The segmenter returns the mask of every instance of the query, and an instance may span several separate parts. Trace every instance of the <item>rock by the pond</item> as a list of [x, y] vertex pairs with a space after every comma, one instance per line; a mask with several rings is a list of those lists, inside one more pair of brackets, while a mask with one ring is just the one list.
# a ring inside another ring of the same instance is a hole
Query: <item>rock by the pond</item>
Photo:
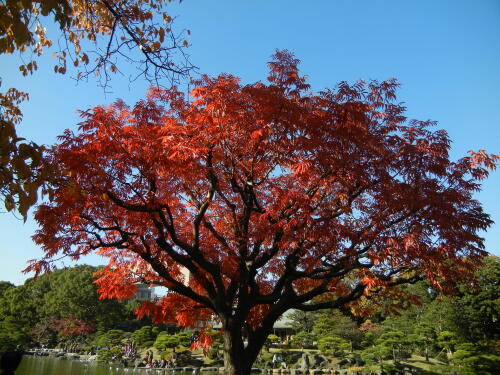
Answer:
[[310, 365], [310, 361], [309, 356], [305, 353], [303, 353], [298, 363], [299, 365], [300, 370], [307, 372], [311, 366]]
[[311, 369], [310, 371], [309, 369], [309, 374], [312, 375], [318, 375], [323, 374], [323, 370], [321, 369]]
[[311, 359], [310, 362], [311, 367], [316, 368], [326, 368], [329, 363], [328, 359], [325, 356], [317, 354], [314, 354]]
[[342, 367], [348, 365], [351, 363], [346, 359], [342, 359], [342, 360], [338, 362], [337, 367], [338, 365], [340, 369]]
[[361, 357], [357, 356], [354, 357], [355, 365], [359, 367], [360, 367], [365, 365], [365, 361], [362, 360]]

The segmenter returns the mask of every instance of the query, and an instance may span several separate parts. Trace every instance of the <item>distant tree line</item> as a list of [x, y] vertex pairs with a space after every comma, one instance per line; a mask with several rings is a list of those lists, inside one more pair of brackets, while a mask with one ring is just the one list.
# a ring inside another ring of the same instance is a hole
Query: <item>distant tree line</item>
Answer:
[[108, 361], [121, 358], [131, 351], [136, 355], [145, 349], [154, 348], [163, 356], [171, 355], [172, 348], [189, 348], [193, 341], [194, 331], [182, 330], [171, 325], [153, 325], [149, 318], [136, 319], [134, 311], [144, 300], [132, 299], [120, 301], [113, 299], [99, 299], [94, 274], [101, 268], [85, 265], [75, 267], [60, 269], [33, 279], [29, 279], [20, 287], [4, 281], [0, 282], [0, 352], [20, 346], [26, 348], [34, 347], [63, 348], [67, 350], [98, 354], [99, 361]]
[[89, 337], [95, 336], [99, 332], [104, 332], [114, 328], [131, 332], [151, 322], [147, 319], [137, 320], [133, 312], [141, 301], [131, 300], [121, 301], [108, 299], [100, 300], [94, 280], [94, 274], [99, 268], [86, 265], [70, 268], [64, 268], [41, 276], [36, 279], [28, 279], [22, 286], [15, 286], [7, 282], [0, 282], [0, 350], [19, 345], [23, 346], [38, 345], [42, 344], [49, 347], [53, 347], [57, 345], [87, 342]]

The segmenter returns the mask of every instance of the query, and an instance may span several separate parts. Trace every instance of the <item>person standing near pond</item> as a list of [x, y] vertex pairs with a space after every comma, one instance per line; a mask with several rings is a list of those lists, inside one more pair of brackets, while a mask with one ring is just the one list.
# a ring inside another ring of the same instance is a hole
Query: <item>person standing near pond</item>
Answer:
[[151, 368], [153, 367], [153, 354], [152, 350], [148, 350], [150, 351], [147, 351], [147, 361], [146, 367]]
[[174, 367], [178, 366], [177, 365], [177, 361], [178, 355], [176, 352], [175, 348], [173, 348], [173, 352], [171, 358], [173, 368]]

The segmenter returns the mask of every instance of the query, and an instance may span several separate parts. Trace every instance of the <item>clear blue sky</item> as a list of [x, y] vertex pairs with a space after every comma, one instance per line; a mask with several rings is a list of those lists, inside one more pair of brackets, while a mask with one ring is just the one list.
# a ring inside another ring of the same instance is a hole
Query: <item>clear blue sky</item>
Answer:
[[[276, 48], [291, 50], [302, 62], [302, 72], [308, 75], [314, 90], [329, 87], [342, 80], [398, 78], [403, 86], [399, 92], [399, 100], [407, 104], [409, 118], [438, 120], [440, 127], [448, 131], [453, 141], [452, 158], [463, 156], [468, 150], [482, 148], [500, 155], [500, 0], [456, 1], [404, 1], [400, 0], [332, 1], [256, 0], [252, 1], [186, 0], [172, 9], [173, 15], [178, 15], [177, 26], [192, 29], [190, 53], [192, 62], [204, 73], [215, 74], [226, 72], [239, 76], [246, 82], [265, 80], [267, 70], [266, 63]], [[29, 91], [31, 99], [24, 107], [25, 119], [17, 132], [39, 143], [52, 144], [65, 128], [74, 128], [78, 121], [75, 111], [122, 98], [131, 103], [141, 98], [147, 88], [143, 82], [137, 82], [130, 87], [117, 76], [113, 83], [114, 93], [106, 95], [93, 82], [76, 84], [68, 77], [56, 76], [51, 69], [54, 64], [48, 53], [34, 77], [22, 78], [18, 71], [19, 59], [14, 56], [0, 56], [1, 75], [4, 80], [2, 90], [12, 86]], [[27, 276], [20, 273], [27, 259], [40, 257], [42, 253], [30, 240], [36, 226], [30, 218], [26, 224], [9, 214], [0, 214], [0, 280], [22, 283]], [[500, 255], [500, 170], [492, 174], [477, 197], [497, 223], [485, 235], [488, 251]], [[82, 262], [94, 264], [104, 263], [96, 257], [89, 257]]]

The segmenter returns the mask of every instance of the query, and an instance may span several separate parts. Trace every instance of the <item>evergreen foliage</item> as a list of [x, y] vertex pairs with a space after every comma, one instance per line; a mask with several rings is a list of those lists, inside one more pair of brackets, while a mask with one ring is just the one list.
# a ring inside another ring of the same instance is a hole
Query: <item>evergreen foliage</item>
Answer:
[[[22, 285], [16, 287], [9, 283], [4, 282], [0, 283], [0, 346], [3, 350], [18, 346], [43, 344], [50, 347], [65, 343], [90, 341], [93, 336], [97, 337], [111, 329], [126, 329], [146, 324], [148, 320], [136, 321], [130, 310], [133, 305], [132, 301], [100, 300], [94, 282], [94, 274], [100, 268], [85, 265], [57, 270], [34, 279], [29, 279]], [[104, 347], [110, 344], [99, 344]]]

